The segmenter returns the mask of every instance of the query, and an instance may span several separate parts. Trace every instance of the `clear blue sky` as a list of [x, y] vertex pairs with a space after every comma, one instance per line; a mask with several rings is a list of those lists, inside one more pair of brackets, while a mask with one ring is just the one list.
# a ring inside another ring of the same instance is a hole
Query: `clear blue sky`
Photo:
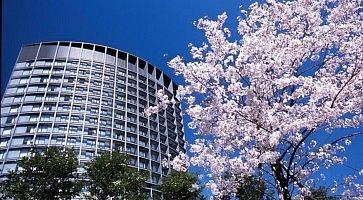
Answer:
[[[173, 78], [177, 83], [182, 84], [182, 79], [173, 76], [172, 70], [167, 67], [166, 63], [177, 54], [188, 57], [188, 43], [201, 44], [204, 40], [203, 33], [193, 26], [193, 22], [204, 15], [214, 18], [225, 10], [229, 16], [227, 25], [234, 27], [239, 11], [239, 6], [247, 7], [252, 1], [232, 0], [146, 0], [142, 1], [134, 0], [87, 0], [67, 0], [57, 1], [35, 0], [2, 0], [2, 33], [1, 88], [1, 98], [3, 94], [21, 45], [35, 42], [60, 40], [81, 41], [100, 44], [120, 49], [141, 57], [157, 66]], [[359, 168], [363, 168], [363, 158], [362, 153], [363, 139], [361, 138], [353, 144], [348, 152], [351, 157], [349, 165]], [[193, 137], [191, 131], [187, 129], [186, 136], [190, 142]], [[336, 169], [332, 174], [340, 175], [341, 171]]]

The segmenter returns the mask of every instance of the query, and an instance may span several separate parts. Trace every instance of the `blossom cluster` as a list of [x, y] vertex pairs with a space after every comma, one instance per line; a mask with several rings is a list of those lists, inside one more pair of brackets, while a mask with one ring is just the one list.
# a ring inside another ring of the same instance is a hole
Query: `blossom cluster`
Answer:
[[[362, 133], [345, 131], [334, 131], [338, 128], [362, 128], [363, 116], [363, 25], [362, 2], [357, 0], [304, 0], [282, 1], [269, 0], [265, 3], [253, 3], [246, 12], [242, 10], [237, 29], [240, 37], [238, 41], [230, 41], [231, 31], [223, 25], [227, 19], [226, 13], [220, 14], [216, 20], [205, 18], [199, 19], [196, 23], [197, 28], [204, 31], [207, 42], [200, 47], [191, 46], [192, 61], [185, 61], [180, 55], [169, 61], [169, 66], [185, 79], [186, 84], [177, 90], [187, 105], [186, 114], [192, 119], [188, 126], [196, 131], [198, 139], [190, 145], [192, 156], [183, 162], [177, 157], [176, 166], [189, 161], [193, 165], [202, 167], [208, 170], [210, 180], [206, 186], [210, 188], [215, 198], [235, 192], [239, 182], [246, 176], [261, 175], [265, 180], [274, 184], [278, 194], [282, 199], [302, 197], [309, 192], [315, 173], [319, 173], [322, 167], [326, 168], [344, 163], [347, 158], [343, 155], [346, 146]], [[345, 190], [342, 195], [363, 197], [361, 186], [355, 185], [356, 190]], [[167, 99], [161, 97], [161, 103], [155, 108], [154, 112], [170, 103]], [[354, 186], [353, 178], [345, 179], [346, 185]]]

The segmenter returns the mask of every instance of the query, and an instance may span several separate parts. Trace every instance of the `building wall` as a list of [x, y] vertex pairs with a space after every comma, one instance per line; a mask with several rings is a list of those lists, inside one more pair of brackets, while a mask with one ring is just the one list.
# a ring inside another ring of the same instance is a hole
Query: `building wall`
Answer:
[[137, 57], [115, 49], [98, 45], [76, 42], [52, 42], [24, 46], [21, 50], [3, 98], [1, 105], [0, 176], [16, 168], [15, 162], [21, 157], [29, 155], [30, 148], [35, 147], [40, 149], [49, 146], [63, 146], [74, 147], [79, 154], [80, 172], [84, 170], [82, 166], [94, 156], [99, 153], [113, 150], [119, 150], [127, 152], [131, 159], [130, 165], [140, 170], [149, 172], [148, 188], [155, 188], [162, 177], [168, 174], [168, 169], [162, 167], [161, 161], [169, 155], [174, 156], [180, 151], [185, 151], [184, 146], [185, 141], [183, 130], [180, 104], [171, 105], [167, 109], [149, 117], [145, 116], [143, 112], [146, 107], [156, 105], [156, 91], [160, 89], [179, 102], [175, 92], [177, 85], [161, 71], [149, 63]]

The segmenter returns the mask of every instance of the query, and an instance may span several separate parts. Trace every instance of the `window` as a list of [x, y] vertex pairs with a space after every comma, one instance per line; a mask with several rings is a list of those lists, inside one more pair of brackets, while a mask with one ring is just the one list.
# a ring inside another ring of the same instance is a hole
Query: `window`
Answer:
[[39, 125], [38, 132], [51, 132], [51, 129], [52, 127], [48, 125], [41, 125], [40, 127]]
[[11, 94], [16, 93], [17, 89], [18, 88], [9, 88], [6, 90], [6, 94]]
[[[57, 86], [51, 85], [53, 86], [49, 86], [48, 91], [57, 92], [60, 90], [59, 86]], [[43, 91], [43, 90], [42, 89], [42, 91]]]
[[14, 103], [19, 103], [23, 101], [23, 96], [15, 96], [13, 100]]
[[4, 119], [6, 119], [6, 122], [4, 123], [14, 123], [16, 119], [16, 116], [9, 116], [5, 118], [1, 118]]
[[159, 155], [158, 153], [152, 152], [151, 155], [151, 159], [155, 161], [158, 161]]
[[54, 104], [45, 104], [43, 108], [43, 111], [55, 111], [56, 105]]
[[67, 127], [65, 126], [54, 126], [53, 131], [53, 133], [65, 133], [67, 131]]
[[67, 131], [71, 134], [81, 134], [82, 132], [82, 128], [81, 127], [77, 127], [71, 126], [70, 128], [69, 126], [69, 131]]
[[48, 137], [40, 137], [38, 136], [35, 141], [35, 144], [42, 144], [40, 145], [44, 144], [48, 144]]
[[115, 121], [114, 124], [114, 126], [115, 128], [124, 130], [124, 126], [125, 127], [123, 122], [119, 121]]
[[99, 133], [99, 136], [102, 137], [111, 137], [111, 131], [109, 130], [103, 130], [101, 129]]
[[97, 124], [98, 122], [97, 118], [89, 118], [88, 120], [90, 124]]
[[146, 147], [147, 145], [147, 141], [141, 140], [139, 140], [139, 145]]
[[55, 144], [64, 145], [65, 143], [65, 138], [63, 137], [53, 137], [51, 141], [51, 144]]
[[127, 145], [126, 150], [128, 153], [136, 154], [136, 150], [137, 150], [135, 146], [128, 146]]
[[14, 113], [18, 112], [18, 108], [20, 107], [16, 106], [12, 106], [10, 110], [10, 113]]
[[26, 84], [28, 82], [28, 78], [21, 78], [19, 82], [21, 84]]
[[5, 104], [8, 104], [13, 102], [14, 97], [5, 97], [7, 98], [3, 98], [3, 102], [1, 103]]
[[148, 157], [148, 153], [144, 151], [139, 150], [141, 151], [139, 151], [139, 156], [146, 158]]
[[80, 139], [78, 138], [68, 138], [67, 143], [67, 145], [79, 145], [80, 143]]
[[82, 151], [81, 154], [81, 158], [84, 159], [92, 159], [90, 158], [94, 157], [94, 152], [90, 151]]
[[3, 136], [10, 135], [12, 131], [13, 128], [11, 127], [7, 127], [3, 128], [2, 134]]
[[85, 132], [84, 130], [85, 135], [87, 135], [96, 136], [97, 132], [97, 130], [93, 128], [89, 128], [85, 127]]
[[137, 136], [129, 135], [127, 137], [127, 142], [137, 143], [136, 142], [137, 138], [135, 137]]
[[33, 138], [31, 137], [26, 137], [25, 139], [24, 137], [23, 144], [24, 145], [32, 145], [33, 141]]
[[151, 139], [157, 140], [158, 137], [158, 133], [156, 132], [150, 132]]
[[103, 150], [109, 150], [110, 148], [110, 142], [106, 141], [99, 141], [98, 145], [98, 149], [99, 148]]
[[18, 123], [29, 122], [30, 120], [29, 121], [30, 116], [28, 115], [23, 115], [19, 116], [19, 118]]
[[85, 139], [83, 142], [83, 146], [91, 147], [95, 147], [96, 145], [96, 141], [94, 140], [89, 139]]
[[57, 114], [56, 119], [55, 121], [60, 122], [67, 122], [68, 120], [68, 115], [58, 115]]
[[[154, 175], [153, 173], [152, 177], [151, 182], [156, 184], [160, 183], [159, 182], [160, 177], [158, 175]], [[159, 170], [154, 171], [156, 172]]]
[[159, 170], [159, 165], [154, 163], [152, 163], [152, 171], [154, 172], [158, 172]]
[[137, 166], [137, 162], [136, 158], [130, 158], [129, 163], [129, 164], [133, 166]]
[[15, 171], [16, 167], [16, 163], [7, 163], [4, 165], [3, 172]]
[[128, 115], [127, 117], [127, 121], [132, 122], [136, 122], [137, 120], [136, 121], [136, 116], [134, 115]]
[[4, 147], [7, 146], [8, 140], [1, 140], [0, 143], [0, 147]]
[[151, 142], [151, 149], [156, 150], [158, 150], [158, 144], [154, 142]]
[[16, 146], [24, 144], [23, 143], [24, 138], [20, 138], [22, 137], [18, 138], [20, 137], [16, 138], [13, 138], [11, 144], [12, 146]]
[[121, 140], [124, 140], [124, 133], [119, 131], [115, 131], [113, 135], [113, 138]]
[[26, 133], [27, 131], [27, 126], [17, 126], [15, 130], [15, 134]]
[[58, 98], [58, 96], [56, 95], [47, 95], [46, 97], [46, 101], [56, 101]]
[[11, 112], [10, 111], [10, 107], [2, 107], [1, 105], [1, 113], [3, 114]]
[[148, 165], [147, 161], [140, 161], [139, 163], [139, 167], [144, 169], [148, 169]]
[[40, 121], [53, 121], [53, 115], [42, 115], [40, 119]]
[[127, 131], [131, 132], [136, 133], [136, 127], [134, 126], [128, 125], [127, 127]]
[[26, 157], [29, 155], [29, 151], [26, 149], [21, 149], [20, 152], [19, 157], [21, 157], [19, 158]]
[[83, 117], [74, 115], [72, 115], [71, 118], [71, 122], [80, 123], [81, 121], [82, 119], [83, 121]]
[[41, 106], [40, 104], [36, 104], [32, 106], [32, 111], [39, 111]]

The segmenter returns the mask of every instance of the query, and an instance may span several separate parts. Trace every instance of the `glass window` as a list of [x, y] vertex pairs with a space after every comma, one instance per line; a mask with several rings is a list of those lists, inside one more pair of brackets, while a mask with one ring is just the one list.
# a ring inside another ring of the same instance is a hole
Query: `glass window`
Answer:
[[53, 137], [51, 141], [51, 144], [65, 144], [65, 138], [63, 137]]
[[48, 144], [48, 137], [40, 136], [38, 136], [35, 141], [35, 144]]
[[12, 106], [10, 110], [10, 113], [14, 113], [18, 112], [19, 106]]
[[26, 137], [25, 139], [24, 137], [23, 144], [24, 145], [32, 145], [33, 141], [33, 137]]
[[67, 131], [67, 127], [65, 126], [59, 126], [55, 125], [53, 129], [53, 133], [65, 133]]
[[159, 155], [158, 153], [154, 152], [152, 152], [151, 155], [151, 159], [155, 161], [158, 161]]
[[19, 103], [23, 101], [23, 96], [15, 96], [13, 100], [14, 103]]
[[96, 136], [97, 132], [98, 131], [94, 128], [89, 128], [85, 127], [85, 129], [84, 133], [87, 135]]
[[136, 136], [131, 135], [127, 135], [127, 142], [137, 143], [136, 142], [137, 139]]
[[19, 156], [20, 158], [25, 157], [26, 157], [30, 154], [29, 153], [28, 149], [21, 149], [20, 152]]
[[3, 98], [3, 102], [1, 103], [5, 104], [8, 104], [13, 102], [13, 97], [5, 97], [7, 98]]
[[56, 107], [56, 105], [54, 104], [44, 104], [43, 111], [55, 111]]
[[7, 163], [4, 165], [3, 172], [15, 171], [16, 167], [16, 163]]
[[3, 127], [2, 134], [3, 136], [8, 135], [10, 135], [12, 131], [13, 127], [5, 127], [4, 129]]
[[[4, 159], [5, 157], [5, 151], [0, 151], [0, 159]], [[1, 169], [1, 165], [0, 167]]]
[[79, 138], [68, 138], [67, 141], [67, 145], [79, 145], [81, 141], [80, 140]]
[[139, 167], [144, 169], [148, 169], [148, 162], [146, 161], [140, 161], [139, 163]]
[[17, 89], [18, 88], [9, 88], [6, 90], [6, 94], [12, 94], [16, 93]]
[[0, 147], [4, 147], [7, 146], [8, 140], [9, 139], [4, 139], [6, 140], [1, 140], [0, 143]]
[[12, 85], [10, 86], [15, 85], [19, 84], [20, 80], [21, 79], [12, 79], [11, 81], [10, 79], [9, 85]]
[[40, 119], [40, 121], [53, 121], [53, 115], [46, 114], [46, 115], [43, 114]]
[[40, 127], [39, 125], [38, 132], [51, 132], [51, 128], [53, 128], [49, 125], [41, 125]]
[[103, 130], [101, 129], [99, 133], [99, 136], [102, 137], [111, 137], [111, 131], [109, 130]]
[[136, 154], [137, 150], [136, 146], [133, 146], [129, 145], [126, 147], [126, 151], [129, 153]]
[[[52, 85], [48, 87], [48, 91], [57, 92], [61, 89], [60, 88], [59, 86]], [[38, 90], [41, 89], [40, 87]], [[42, 91], [45, 89], [41, 90]]]
[[41, 104], [34, 104], [32, 107], [32, 111], [39, 111], [41, 106]]
[[23, 143], [24, 138], [13, 138], [11, 144], [12, 146], [16, 146], [24, 144]]
[[22, 115], [20, 116], [19, 117], [18, 123], [19, 122], [20, 123], [27, 122], [31, 121], [30, 120], [29, 121], [30, 117], [29, 115]]

